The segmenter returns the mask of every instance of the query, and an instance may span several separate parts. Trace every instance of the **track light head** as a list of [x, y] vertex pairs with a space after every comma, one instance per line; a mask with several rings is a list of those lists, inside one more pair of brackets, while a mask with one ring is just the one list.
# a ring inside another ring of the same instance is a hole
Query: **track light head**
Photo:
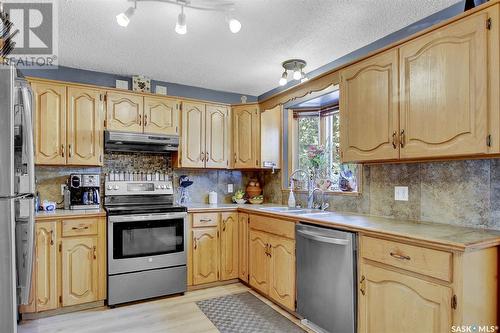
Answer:
[[178, 16], [177, 22], [175, 28], [176, 33], [183, 35], [187, 33], [187, 29], [186, 16], [184, 13], [184, 6], [181, 6], [181, 12]]
[[116, 16], [116, 20], [119, 25], [123, 27], [127, 27], [128, 26], [130, 22], [130, 18], [134, 15], [135, 11], [135, 6], [133, 7], [129, 7], [126, 11], [121, 13]]

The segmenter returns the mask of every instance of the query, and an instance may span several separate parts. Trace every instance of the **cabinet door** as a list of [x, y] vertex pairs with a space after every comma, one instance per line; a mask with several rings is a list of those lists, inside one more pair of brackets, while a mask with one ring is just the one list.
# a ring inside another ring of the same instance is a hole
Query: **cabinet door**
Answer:
[[486, 23], [488, 16], [485, 11], [427, 34], [402, 46], [400, 50], [401, 122], [402, 141], [401, 158], [437, 157], [486, 153], [487, 147], [486, 140], [487, 132], [487, 91], [488, 85], [487, 70], [488, 66], [487, 55], [487, 32]]
[[142, 133], [143, 131], [143, 109], [144, 111], [143, 97], [139, 95], [115, 92], [107, 92], [106, 100], [107, 100], [106, 106], [107, 120], [107, 130]]
[[206, 107], [206, 154], [205, 159], [207, 168], [228, 168], [228, 145], [229, 141], [228, 134], [228, 109], [226, 106], [208, 105]]
[[359, 294], [359, 318], [360, 332], [366, 333], [373, 332], [406, 332], [410, 333], [425, 332], [449, 332], [451, 323], [451, 302], [452, 292], [450, 288], [422, 280], [393, 271], [380, 268], [366, 264], [362, 264], [362, 274], [360, 284], [362, 290]]
[[350, 66], [341, 71], [340, 96], [340, 138], [341, 158], [343, 162], [386, 160], [396, 159], [400, 156], [397, 142], [397, 137], [399, 129], [398, 108], [398, 55], [397, 50], [391, 50]]
[[96, 301], [98, 298], [98, 285], [99, 277], [97, 255], [97, 237], [78, 237], [74, 238], [62, 238], [62, 298], [63, 306], [69, 306]]
[[295, 241], [286, 238], [275, 236], [270, 236], [270, 260], [269, 283], [269, 296], [274, 300], [284, 306], [292, 310], [295, 310], [295, 283], [296, 279], [295, 272]]
[[233, 107], [233, 132], [234, 164], [234, 168], [256, 168], [260, 165], [257, 159], [257, 139], [259, 135], [259, 122], [260, 117], [258, 107], [254, 105]]
[[35, 163], [47, 165], [66, 165], [66, 87], [63, 85], [33, 82], [31, 84], [34, 91], [35, 107], [34, 121], [35, 143]]
[[192, 230], [193, 244], [193, 285], [215, 282], [219, 280], [219, 244], [217, 227], [212, 227], [210, 228], [201, 228]]
[[248, 214], [239, 213], [238, 219], [239, 219], [238, 231], [238, 235], [239, 252], [238, 250], [239, 258], [238, 262], [239, 266], [239, 279], [243, 281], [248, 283], [249, 279], [248, 265], [249, 237], [249, 229], [248, 225], [249, 223], [249, 219]]
[[[260, 151], [260, 166], [268, 168], [273, 164], [275, 168], [280, 168], [281, 160], [281, 152], [282, 142], [281, 138], [282, 134], [282, 106], [278, 104], [275, 108], [263, 111], [260, 116], [260, 139], [259, 143]], [[261, 148], [265, 146], [265, 150]]]
[[181, 154], [181, 159], [180, 163], [182, 167], [205, 167], [205, 105], [199, 103], [183, 102], [182, 107], [182, 121]]
[[57, 242], [56, 235], [57, 221], [53, 222], [36, 222], [36, 237], [35, 242], [36, 248], [35, 252], [36, 256], [36, 263], [35, 267], [36, 271], [35, 277], [36, 277], [36, 312], [55, 309], [58, 307], [58, 297], [56, 272], [58, 271], [57, 266]]
[[178, 134], [179, 117], [180, 107], [180, 101], [178, 100], [166, 98], [146, 97], [144, 99], [144, 132], [147, 133], [157, 134], [174, 135]]
[[68, 152], [67, 163], [71, 165], [102, 165], [103, 141], [102, 119], [101, 119], [103, 104], [103, 96], [100, 91], [91, 89], [74, 87], [68, 87], [68, 105], [67, 138]]
[[238, 212], [232, 212], [230, 213], [221, 213], [220, 240], [220, 247], [221, 253], [220, 257], [221, 261], [220, 270], [221, 273], [220, 280], [226, 280], [238, 278]]
[[248, 256], [249, 268], [249, 284], [260, 291], [267, 295], [269, 291], [269, 263], [268, 240], [268, 234], [250, 229], [249, 234], [250, 238], [249, 243], [249, 252]]

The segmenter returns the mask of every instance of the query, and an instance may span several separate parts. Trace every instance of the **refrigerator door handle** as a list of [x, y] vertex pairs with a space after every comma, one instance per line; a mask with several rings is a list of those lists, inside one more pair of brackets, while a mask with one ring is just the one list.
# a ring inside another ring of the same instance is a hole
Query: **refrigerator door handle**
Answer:
[[26, 130], [22, 132], [24, 137], [23, 139], [26, 149], [26, 156], [27, 172], [29, 179], [29, 193], [34, 195], [35, 191], [35, 181], [34, 158], [34, 140], [33, 117], [33, 93], [31, 88], [28, 83], [22, 85], [23, 111], [23, 116], [22, 118], [24, 123], [23, 126]]
[[30, 291], [32, 282], [33, 262], [35, 247], [34, 243], [35, 237], [34, 197], [16, 198], [15, 206], [16, 244], [18, 281], [19, 289], [20, 287], [19, 300], [20, 304], [29, 304]]

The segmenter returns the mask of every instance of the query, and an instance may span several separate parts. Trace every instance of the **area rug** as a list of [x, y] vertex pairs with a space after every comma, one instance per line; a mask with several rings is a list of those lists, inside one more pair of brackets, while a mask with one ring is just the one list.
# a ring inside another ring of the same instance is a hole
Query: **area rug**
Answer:
[[249, 292], [244, 293], [229, 295], [196, 302], [198, 306], [217, 328], [222, 333], [285, 333], [306, 332]]

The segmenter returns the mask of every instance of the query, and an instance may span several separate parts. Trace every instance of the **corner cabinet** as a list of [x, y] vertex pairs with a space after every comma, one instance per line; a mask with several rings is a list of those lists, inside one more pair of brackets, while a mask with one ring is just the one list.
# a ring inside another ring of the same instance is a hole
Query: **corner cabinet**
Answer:
[[237, 169], [257, 168], [259, 167], [260, 145], [260, 133], [259, 129], [260, 125], [260, 114], [258, 106], [259, 105], [253, 104], [247, 105], [240, 105], [232, 107], [233, 117], [233, 144], [234, 162], [233, 167]]
[[224, 169], [229, 167], [228, 159], [229, 157], [229, 139], [228, 135], [229, 131], [229, 111], [227, 106], [188, 102], [182, 102], [182, 119], [181, 144], [179, 164], [181, 167], [194, 168], [217, 168]]
[[68, 165], [91, 166], [101, 166], [103, 162], [103, 106], [104, 94], [100, 90], [77, 86], [65, 85], [51, 82], [37, 81], [30, 81], [34, 91], [35, 109], [34, 119], [35, 145], [35, 163], [39, 165]]
[[400, 158], [396, 140], [399, 130], [398, 93], [398, 50], [392, 50], [377, 56], [373, 57], [349, 67], [341, 72], [340, 95], [340, 139], [341, 157], [343, 161], [388, 160]]

